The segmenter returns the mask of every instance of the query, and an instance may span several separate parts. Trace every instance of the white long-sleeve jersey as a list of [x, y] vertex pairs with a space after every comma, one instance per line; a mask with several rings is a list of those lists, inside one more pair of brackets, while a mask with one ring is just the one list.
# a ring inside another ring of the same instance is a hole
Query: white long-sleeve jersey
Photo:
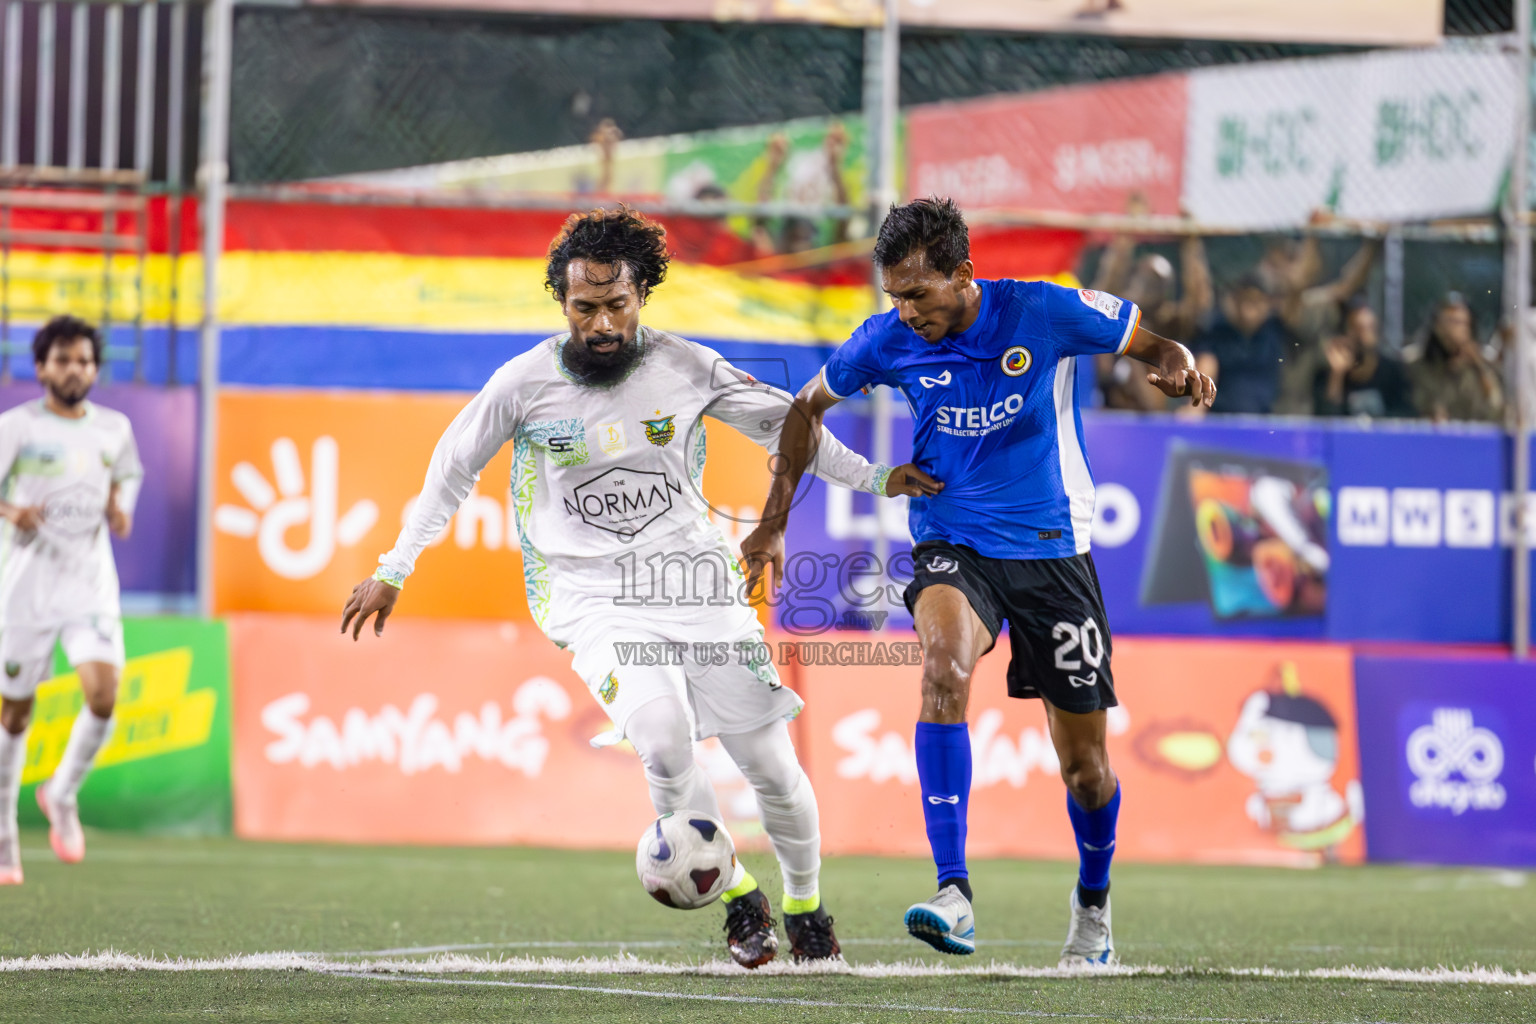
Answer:
[[[503, 365], [449, 426], [433, 453], [421, 495], [392, 549], [381, 557], [381, 573], [400, 582], [413, 571], [418, 555], [442, 530], [472, 490], [484, 466], [507, 441], [513, 441], [512, 495], [519, 531], [529, 605], [540, 628], [556, 643], [568, 644], [596, 609], [618, 607], [667, 619], [685, 618], [691, 605], [721, 603], [710, 569], [699, 569], [700, 559], [734, 568], [736, 559], [719, 527], [710, 521], [702, 492], [706, 416], [730, 425], [773, 453], [793, 398], [736, 369], [711, 349], [656, 329], [641, 328], [642, 359], [625, 379], [607, 388], [580, 385], [564, 369], [559, 354], [569, 335], [554, 336]], [[882, 494], [890, 471], [851, 451], [824, 429], [812, 469], [821, 478], [853, 489]], [[728, 591], [734, 582], [728, 575], [719, 581]]]
[[129, 420], [123, 413], [86, 402], [82, 418], [70, 419], [51, 413], [40, 399], [0, 413], [0, 495], [11, 504], [42, 508], [42, 524], [34, 531], [20, 531], [8, 522], [0, 523], [0, 626], [48, 626], [99, 616], [120, 616], [119, 582], [105, 518], [111, 493], [116, 487], [118, 506], [130, 514], [135, 506], [143, 471]]

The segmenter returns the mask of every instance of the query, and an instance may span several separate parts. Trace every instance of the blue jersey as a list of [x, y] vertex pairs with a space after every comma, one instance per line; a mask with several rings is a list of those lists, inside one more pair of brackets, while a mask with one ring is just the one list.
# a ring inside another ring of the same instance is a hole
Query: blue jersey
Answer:
[[909, 525], [915, 541], [941, 540], [967, 546], [987, 557], [1014, 559], [1061, 558], [1088, 551], [1095, 490], [1085, 451], [1076, 384], [1075, 356], [1126, 351], [1141, 316], [1136, 305], [1104, 293], [1041, 282], [978, 281], [982, 294], [978, 318], [968, 330], [930, 344], [903, 324], [894, 310], [867, 319], [822, 369], [821, 386], [839, 400], [878, 383], [904, 392], [914, 416], [913, 462], [946, 486], [937, 497], [911, 499]]

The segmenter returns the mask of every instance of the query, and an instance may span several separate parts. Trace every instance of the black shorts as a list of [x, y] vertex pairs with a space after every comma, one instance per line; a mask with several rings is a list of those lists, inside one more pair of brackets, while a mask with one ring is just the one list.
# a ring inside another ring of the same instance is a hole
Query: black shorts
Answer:
[[1094, 564], [1089, 553], [1062, 558], [1021, 560], [988, 558], [967, 547], [940, 541], [919, 543], [913, 550], [914, 577], [903, 595], [909, 611], [914, 609], [918, 593], [937, 583], [960, 589], [991, 634], [994, 646], [1003, 621], [1008, 620], [1011, 658], [1006, 677], [1009, 697], [1044, 698], [1064, 712], [1085, 713], [1116, 706], [1111, 669], [1111, 637]]

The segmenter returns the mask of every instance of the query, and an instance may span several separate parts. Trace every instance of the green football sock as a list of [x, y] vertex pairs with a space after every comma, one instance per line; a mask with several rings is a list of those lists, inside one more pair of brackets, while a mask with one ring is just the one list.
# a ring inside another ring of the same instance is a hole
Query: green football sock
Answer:
[[819, 891], [806, 898], [795, 898], [785, 894], [782, 900], [782, 912], [787, 915], [794, 914], [798, 915], [814, 913], [821, 905]]
[[722, 900], [727, 903], [758, 888], [758, 883], [749, 871], [744, 870], [742, 878], [739, 884], [722, 894]]

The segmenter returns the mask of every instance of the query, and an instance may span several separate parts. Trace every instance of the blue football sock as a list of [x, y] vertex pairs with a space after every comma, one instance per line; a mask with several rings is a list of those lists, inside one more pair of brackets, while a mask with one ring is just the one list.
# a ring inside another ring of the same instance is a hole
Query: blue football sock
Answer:
[[950, 724], [917, 722], [915, 737], [915, 751], [927, 833], [940, 880], [968, 877], [965, 860], [966, 820], [972, 771], [972, 753], [968, 729], [964, 723]]
[[1107, 804], [1100, 808], [1090, 811], [1083, 808], [1069, 792], [1067, 802], [1069, 815], [1075, 835], [1080, 857], [1079, 885], [1082, 890], [1099, 891], [1107, 889], [1115, 842], [1117, 820], [1121, 797], [1121, 788], [1117, 779], [1115, 792]]

